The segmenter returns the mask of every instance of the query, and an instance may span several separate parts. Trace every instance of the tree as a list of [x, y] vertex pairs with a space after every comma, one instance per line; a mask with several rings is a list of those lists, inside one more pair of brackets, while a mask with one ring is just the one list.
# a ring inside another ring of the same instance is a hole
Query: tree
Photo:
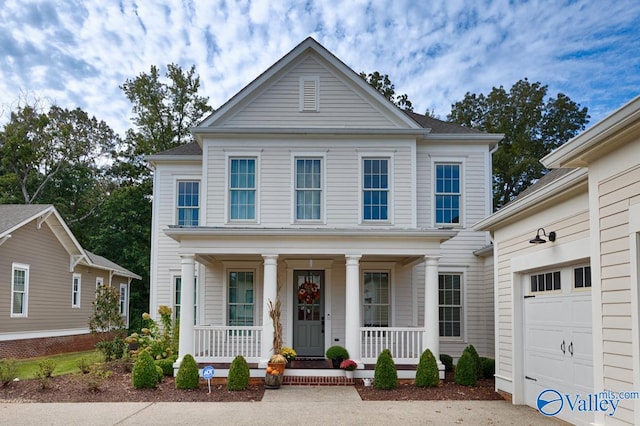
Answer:
[[409, 111], [413, 111], [412, 103], [408, 98], [408, 94], [396, 95], [394, 84], [390, 80], [387, 74], [383, 75], [377, 71], [367, 74], [362, 71], [359, 75], [386, 98], [402, 109]]
[[558, 93], [557, 97], [545, 99], [548, 87], [538, 82], [531, 83], [526, 78], [515, 83], [507, 93], [503, 86], [494, 87], [488, 95], [466, 93], [464, 99], [453, 104], [451, 113], [448, 117], [449, 121], [491, 133], [504, 133], [504, 138], [493, 156], [494, 208], [502, 207], [547, 172], [539, 160], [551, 151], [564, 143], [584, 129], [589, 117], [586, 107], [581, 107], [564, 94]]

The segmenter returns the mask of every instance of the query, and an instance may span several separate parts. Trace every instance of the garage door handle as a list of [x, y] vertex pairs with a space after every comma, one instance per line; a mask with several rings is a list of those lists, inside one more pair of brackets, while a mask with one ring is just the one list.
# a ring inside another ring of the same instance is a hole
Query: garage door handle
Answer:
[[527, 376], [525, 376], [525, 379], [533, 381], [537, 381], [537, 379]]
[[560, 347], [560, 348], [564, 355], [565, 353], [565, 342], [564, 339]]
[[569, 351], [572, 357], [573, 357], [573, 342], [571, 342], [569, 346]]

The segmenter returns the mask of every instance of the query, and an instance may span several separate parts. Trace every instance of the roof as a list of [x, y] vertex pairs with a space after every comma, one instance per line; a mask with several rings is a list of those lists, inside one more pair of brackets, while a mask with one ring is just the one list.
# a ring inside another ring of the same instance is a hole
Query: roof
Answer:
[[561, 168], [559, 169], [554, 169], [550, 171], [524, 190], [519, 193], [515, 198], [504, 206], [514, 203], [546, 186], [559, 179], [573, 170], [572, 168]]
[[485, 133], [478, 130], [457, 124], [444, 121], [431, 117], [410, 111], [404, 110], [404, 113], [414, 120], [422, 127], [431, 129], [431, 133], [442, 134], [474, 134]]
[[77, 257], [88, 266], [112, 271], [119, 275], [137, 279], [141, 279], [140, 276], [105, 258], [94, 254], [82, 248], [62, 218], [53, 205], [47, 204], [0, 204], [0, 242], [5, 238], [9, 238], [12, 232], [37, 219], [41, 223], [46, 222], [51, 230], [58, 239], [69, 255]]

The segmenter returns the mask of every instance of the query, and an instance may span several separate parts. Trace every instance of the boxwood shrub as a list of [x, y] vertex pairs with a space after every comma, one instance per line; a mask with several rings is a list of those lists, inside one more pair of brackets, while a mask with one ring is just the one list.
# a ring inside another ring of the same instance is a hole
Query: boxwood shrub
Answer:
[[385, 349], [379, 354], [376, 364], [374, 374], [374, 385], [376, 389], [384, 389], [382, 390], [395, 389], [397, 386], [398, 380], [396, 367], [389, 349]]
[[248, 364], [243, 356], [239, 355], [234, 358], [234, 359], [230, 367], [227, 380], [227, 389], [230, 391], [238, 391], [247, 389], [249, 387], [250, 377], [250, 370]]
[[132, 372], [132, 380], [133, 384], [136, 389], [155, 388], [158, 382], [158, 377], [155, 363], [150, 354], [146, 351], [142, 351], [140, 355], [136, 359]]
[[430, 349], [426, 349], [422, 354], [416, 371], [415, 385], [419, 387], [437, 387], [440, 381], [438, 368], [436, 359]]
[[177, 389], [197, 389], [199, 386], [199, 376], [198, 367], [192, 355], [186, 354], [183, 359], [181, 363], [176, 376], [175, 385]]

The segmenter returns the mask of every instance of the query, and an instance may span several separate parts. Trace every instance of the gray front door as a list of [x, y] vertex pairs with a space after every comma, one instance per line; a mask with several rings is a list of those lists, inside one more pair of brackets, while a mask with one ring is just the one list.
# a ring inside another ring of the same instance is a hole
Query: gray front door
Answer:
[[324, 271], [320, 270], [295, 270], [293, 274], [294, 296], [294, 322], [293, 347], [299, 357], [324, 357]]

